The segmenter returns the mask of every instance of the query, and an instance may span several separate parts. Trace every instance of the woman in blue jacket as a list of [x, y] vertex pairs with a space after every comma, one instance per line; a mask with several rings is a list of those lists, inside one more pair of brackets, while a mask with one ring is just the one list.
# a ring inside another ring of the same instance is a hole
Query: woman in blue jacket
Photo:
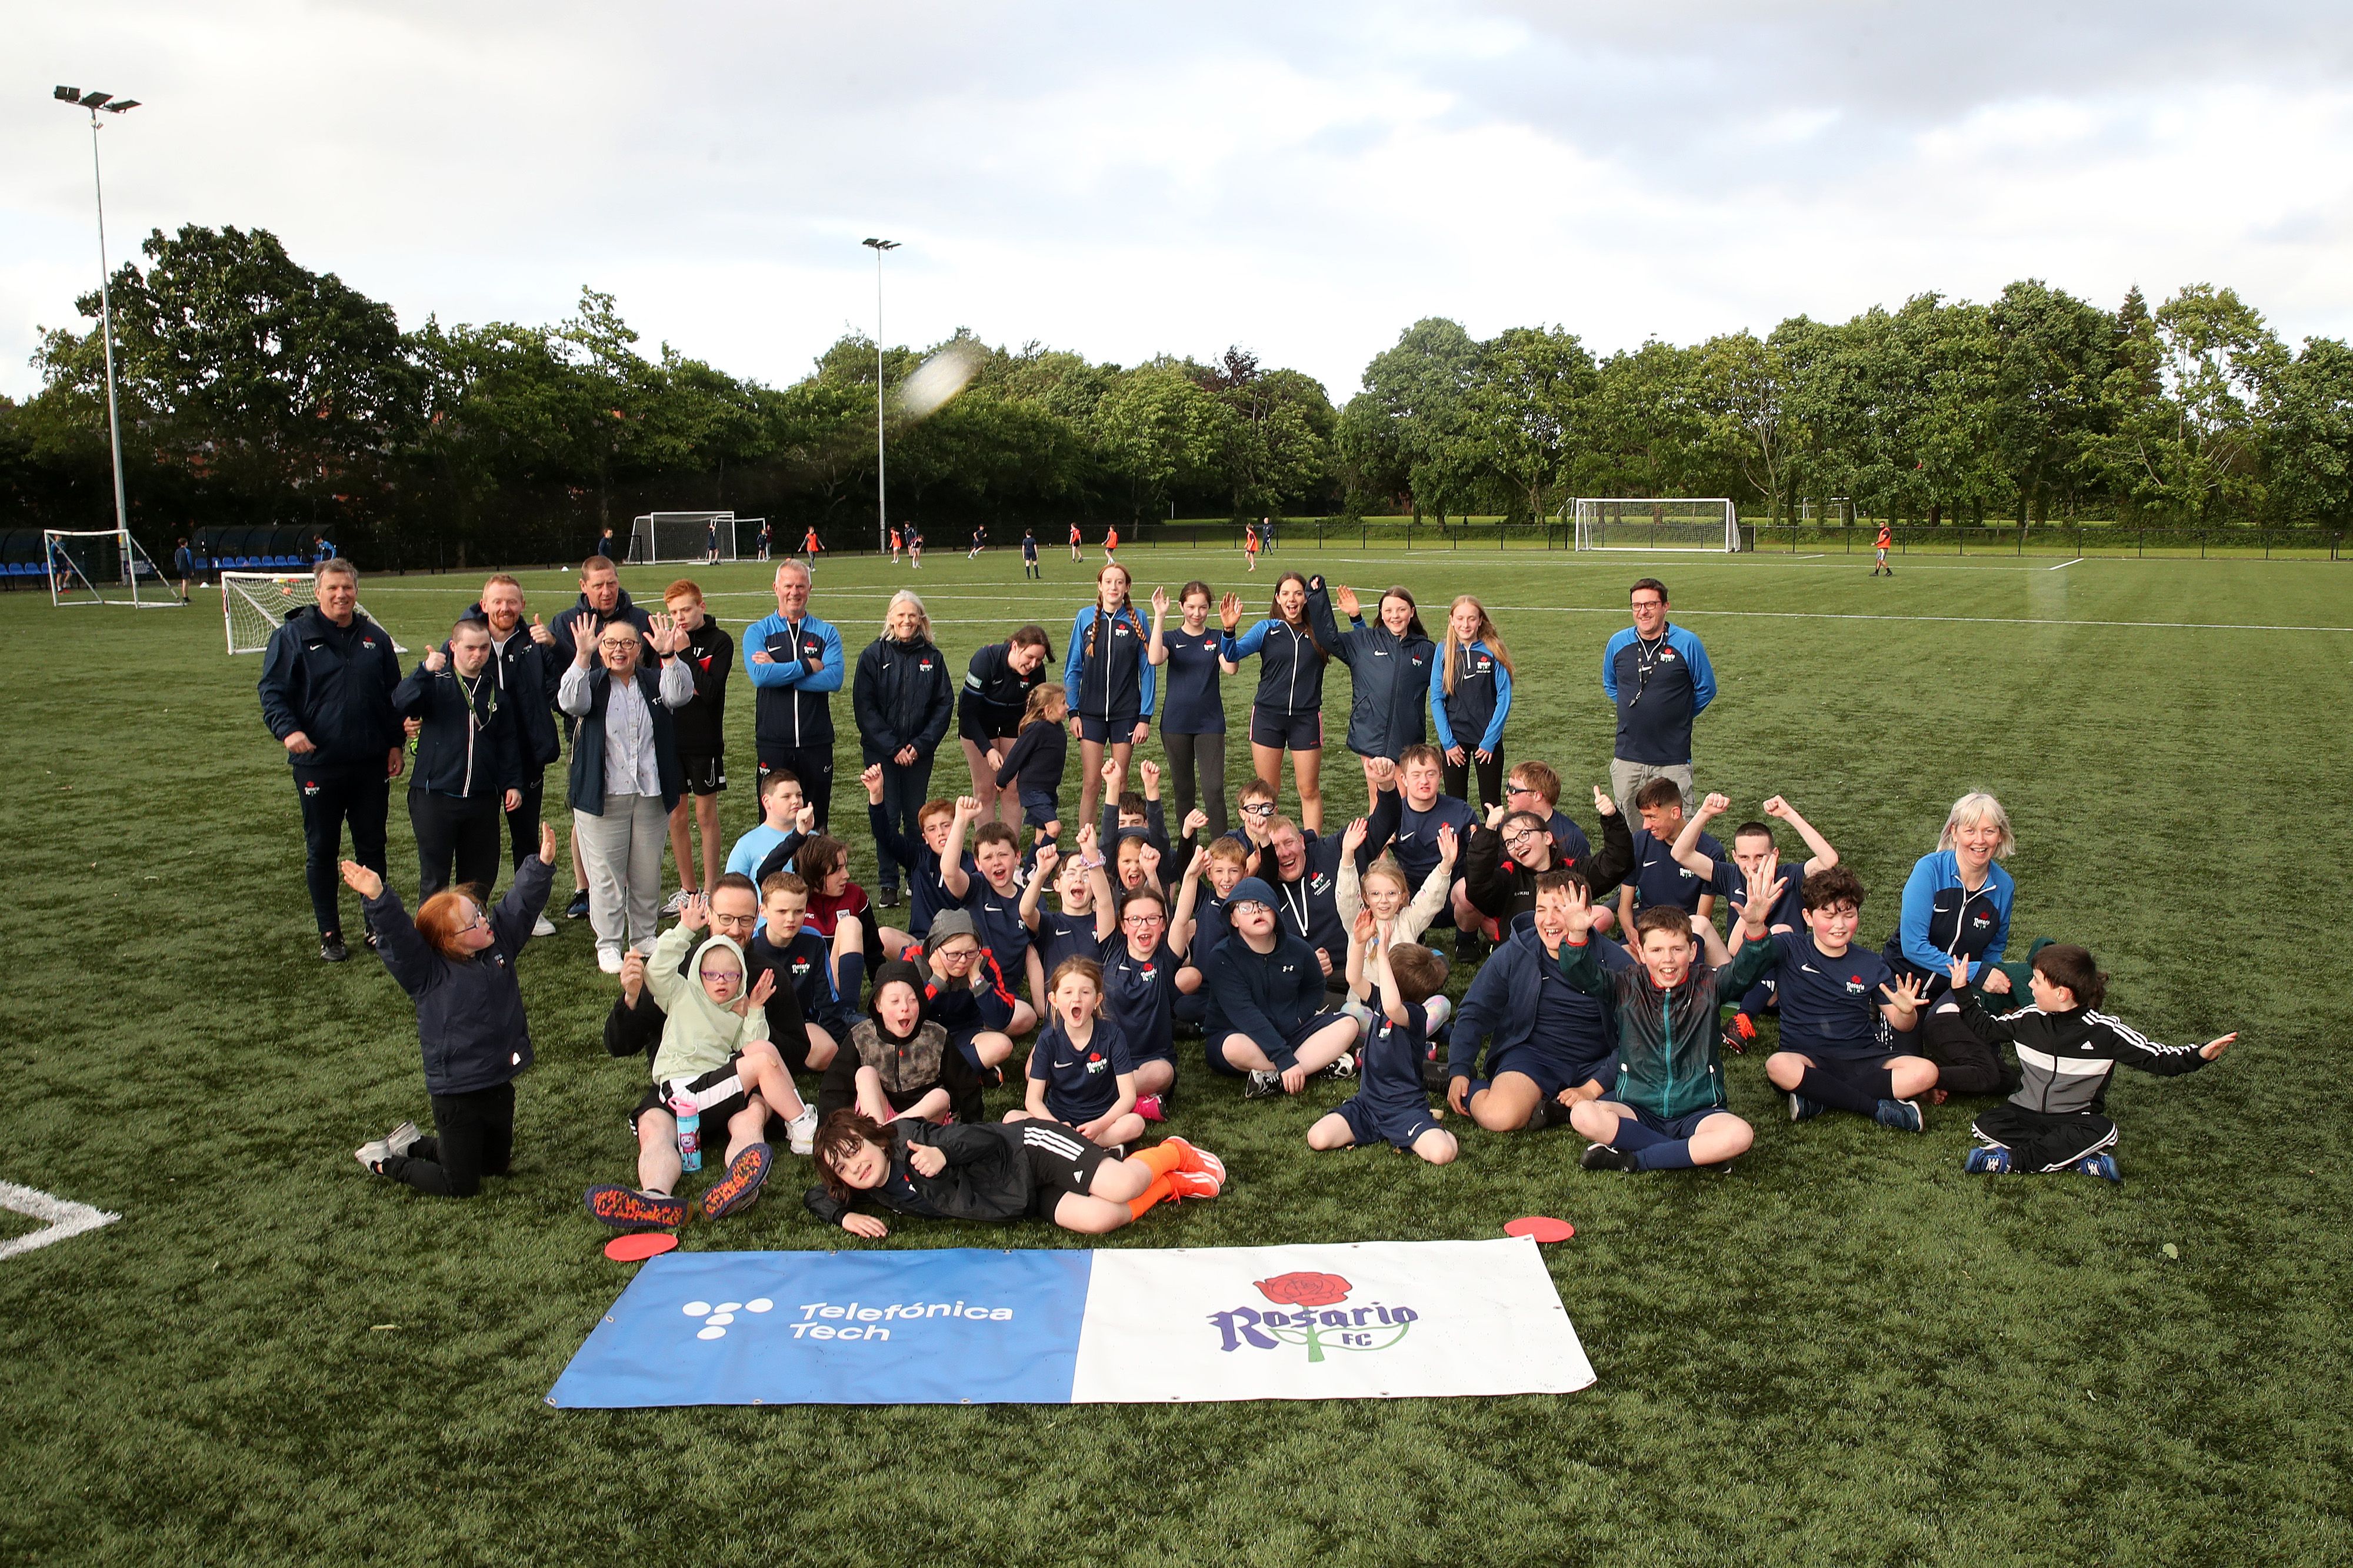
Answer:
[[1167, 689], [1161, 709], [1161, 733], [1173, 774], [1177, 821], [1183, 821], [1194, 810], [1197, 777], [1200, 807], [1209, 818], [1209, 837], [1222, 837], [1229, 826], [1224, 784], [1226, 725], [1220, 676], [1227, 668], [1221, 658], [1222, 635], [1208, 624], [1216, 601], [1208, 584], [1196, 580], [1185, 584], [1178, 597], [1182, 626], [1172, 632], [1165, 625], [1169, 601], [1164, 589], [1155, 588], [1152, 599], [1154, 619], [1148, 655], [1153, 667], [1167, 666]]
[[1429, 682], [1430, 718], [1443, 758], [1443, 792], [1469, 802], [1471, 773], [1475, 764], [1479, 792], [1476, 804], [1482, 815], [1503, 803], [1504, 765], [1502, 740], [1512, 700], [1512, 661], [1504, 643], [1481, 602], [1468, 595], [1457, 597], [1451, 607], [1444, 639]]
[[1937, 850], [1917, 860], [1905, 886], [1898, 931], [1889, 938], [1883, 955], [1897, 983], [1907, 973], [1926, 981], [1925, 994], [1933, 999], [1950, 989], [1949, 971], [1955, 958], [1969, 961], [1971, 984], [1983, 992], [2004, 996], [2012, 990], [2009, 975], [2000, 968], [2006, 948], [2014, 894], [2013, 879], [1996, 861], [2011, 854], [2016, 843], [2005, 808], [1991, 794], [1972, 791], [1957, 801], [1941, 833]]
[[[1352, 671], [1353, 690], [1346, 745], [1363, 760], [1368, 799], [1378, 794], [1373, 765], [1377, 758], [1396, 763], [1405, 749], [1425, 741], [1424, 706], [1436, 651], [1419, 617], [1418, 605], [1409, 589], [1393, 585], [1380, 595], [1376, 624], [1366, 626], [1356, 593], [1345, 584], [1338, 585], [1336, 596], [1329, 594], [1320, 574], [1311, 580], [1308, 605], [1318, 640]], [[1342, 632], [1334, 615], [1334, 605], [1350, 621], [1350, 629]]]
[[1252, 709], [1250, 733], [1254, 773], [1271, 789], [1278, 789], [1282, 753], [1290, 752], [1299, 797], [1301, 824], [1310, 831], [1320, 830], [1322, 816], [1320, 773], [1323, 742], [1321, 705], [1324, 669], [1330, 652], [1317, 639], [1307, 608], [1309, 587], [1303, 575], [1289, 571], [1279, 579], [1269, 616], [1238, 637], [1234, 635], [1242, 610], [1239, 595], [1227, 594], [1219, 609], [1226, 635], [1221, 654], [1227, 672], [1237, 672], [1241, 659], [1256, 653], [1261, 658], [1261, 677]]
[[1082, 799], [1079, 823], [1093, 823], [1104, 788], [1102, 769], [1107, 747], [1117, 772], [1110, 788], [1113, 798], [1124, 789], [1132, 749], [1148, 736], [1155, 696], [1155, 673], [1147, 656], [1148, 630], [1130, 598], [1130, 576], [1125, 568], [1107, 560], [1097, 574], [1097, 601], [1076, 615], [1066, 653], [1064, 683], [1070, 712], [1079, 721], [1082, 758]]

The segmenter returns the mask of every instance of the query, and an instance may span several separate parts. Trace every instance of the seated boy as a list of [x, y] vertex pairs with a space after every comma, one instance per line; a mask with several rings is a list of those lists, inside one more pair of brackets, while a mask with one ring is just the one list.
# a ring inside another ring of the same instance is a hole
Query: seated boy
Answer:
[[[1568, 984], [1560, 968], [1573, 908], [1590, 909], [1589, 892], [1579, 872], [1555, 867], [1535, 877], [1534, 916], [1514, 922], [1510, 935], [1485, 962], [1466, 994], [1451, 1032], [1446, 1071], [1448, 1104], [1490, 1131], [1538, 1130], [1567, 1121], [1575, 1105], [1601, 1097], [1612, 1075], [1615, 1037], [1605, 1004]], [[1487, 1043], [1485, 1078], [1476, 1077], [1482, 1043]], [[1624, 962], [1606, 951], [1617, 944], [1602, 943], [1603, 963]]]
[[1356, 1022], [1341, 1011], [1324, 1011], [1326, 984], [1316, 949], [1278, 924], [1275, 889], [1254, 876], [1238, 882], [1225, 910], [1232, 932], [1212, 953], [1207, 976], [1208, 1003], [1205, 1053], [1210, 1069], [1229, 1076], [1247, 1076], [1244, 1098], [1298, 1093], [1313, 1075], [1353, 1076], [1356, 1063], [1348, 1052], [1359, 1035]]
[[[1081, 828], [1078, 850], [1066, 858], [1053, 842], [1040, 843], [1032, 873], [1021, 897], [1018, 911], [1031, 935], [1032, 950], [1040, 967], [1049, 974], [1070, 957], [1093, 957], [1115, 929], [1115, 910], [1110, 880], [1091, 828]], [[1050, 911], [1042, 908], [1042, 893], [1051, 879], [1061, 909]]]
[[963, 869], [965, 834], [978, 818], [981, 805], [976, 797], [961, 797], [956, 804], [943, 859], [942, 881], [959, 909], [972, 917], [976, 934], [999, 974], [1024, 979], [1030, 1002], [1018, 1002], [1009, 1029], [1016, 1036], [1027, 1034], [1037, 1025], [1043, 1000], [1043, 973], [1020, 910], [1024, 890], [1015, 879], [1021, 857], [1016, 830], [1002, 822], [983, 823], [973, 832], [972, 871]]
[[[897, 958], [906, 948], [925, 937], [940, 910], [960, 907], [961, 894], [948, 891], [941, 858], [958, 813], [956, 805], [944, 799], [927, 800], [916, 814], [921, 842], [908, 840], [894, 829], [882, 807], [883, 780], [879, 763], [866, 768], [860, 777], [870, 800], [870, 825], [879, 848], [889, 852], [907, 868], [910, 885], [908, 919], [905, 931], [884, 929], [882, 946], [885, 956]], [[968, 853], [960, 853], [957, 865], [968, 878], [977, 870]]]
[[759, 794], [762, 821], [737, 839], [729, 851], [725, 871], [750, 877], [759, 876], [771, 853], [785, 845], [787, 856], [776, 869], [792, 869], [787, 837], [806, 837], [814, 830], [815, 808], [806, 803], [800, 782], [789, 769], [775, 768], [760, 780]]
[[1556, 844], [1556, 859], [1561, 866], [1582, 870], [1592, 853], [1587, 835], [1574, 819], [1557, 808], [1562, 786], [1557, 772], [1542, 761], [1525, 761], [1514, 765], [1506, 773], [1504, 805], [1511, 811], [1535, 811], [1548, 817], [1549, 828]]
[[1439, 1166], [1453, 1162], [1459, 1151], [1454, 1137], [1440, 1127], [1430, 1110], [1421, 1071], [1428, 1047], [1425, 1005], [1443, 982], [1446, 968], [1436, 953], [1413, 943], [1392, 946], [1379, 936], [1374, 916], [1361, 912], [1351, 933], [1346, 971], [1352, 993], [1374, 1006], [1374, 1020], [1359, 1055], [1359, 1086], [1356, 1095], [1312, 1125], [1306, 1136], [1310, 1149], [1322, 1151], [1381, 1141]]
[[[1463, 837], [1477, 818], [1467, 802], [1442, 794], [1443, 756], [1435, 746], [1418, 744], [1405, 747], [1393, 767], [1383, 759], [1367, 759], [1367, 771], [1373, 775], [1375, 792], [1359, 866], [1369, 865], [1386, 847], [1391, 851], [1411, 887], [1418, 889], [1439, 863], [1438, 835], [1442, 828]], [[1469, 900], [1465, 881], [1458, 865], [1447, 902], [1431, 925], [1471, 929], [1476, 912]]]
[[2152, 1041], [2102, 1011], [2107, 979], [2087, 950], [2073, 944], [2052, 943], [2034, 951], [2029, 982], [2033, 1006], [1996, 1016], [1986, 1013], [1969, 979], [1969, 960], [1957, 957], [1950, 973], [1952, 989], [1937, 1007], [1950, 1006], [1989, 1047], [2009, 1042], [2016, 1049], [2024, 1081], [2007, 1101], [1977, 1116], [1972, 1130], [1982, 1146], [1970, 1152], [1964, 1167], [1971, 1173], [2049, 1173], [2070, 1169], [2115, 1182], [2122, 1179], [2111, 1151], [2118, 1139], [2115, 1123], [2105, 1115], [2105, 1091], [2117, 1063], [2162, 1077], [2196, 1071], [2220, 1057], [2238, 1037], [2235, 1031], [2197, 1047], [2170, 1047]]
[[[1185, 959], [1175, 978], [1178, 995], [1173, 1008], [1176, 1021], [1198, 1028], [1207, 1020], [1208, 998], [1205, 987], [1209, 958], [1229, 933], [1226, 912], [1233, 889], [1244, 879], [1250, 852], [1242, 840], [1224, 835], [1196, 854], [1187, 874], [1195, 899], [1184, 930], [1171, 933]], [[1206, 892], [1198, 889], [1202, 881], [1208, 884]]]
[[743, 950], [728, 936], [702, 937], [709, 918], [709, 895], [696, 894], [682, 907], [681, 922], [658, 939], [643, 970], [646, 988], [665, 1016], [661, 1042], [651, 1063], [651, 1084], [629, 1119], [638, 1142], [638, 1190], [607, 1184], [590, 1188], [585, 1198], [591, 1215], [617, 1229], [668, 1228], [685, 1223], [689, 1208], [672, 1192], [683, 1169], [674, 1107], [691, 1102], [702, 1120], [728, 1128], [727, 1173], [702, 1195], [703, 1213], [714, 1220], [752, 1204], [764, 1183], [772, 1159], [766, 1128], [771, 1110], [786, 1121], [796, 1152], [807, 1152], [818, 1118], [803, 1102], [769, 1035], [765, 1010], [771, 988], [747, 986]]
[[771, 877], [762, 888], [762, 926], [751, 940], [747, 955], [754, 972], [774, 972], [778, 994], [791, 994], [798, 1003], [801, 1018], [798, 1041], [777, 1037], [776, 1047], [791, 1069], [823, 1072], [833, 1058], [847, 1030], [856, 1021], [864, 970], [864, 955], [858, 921], [849, 916], [838, 921], [830, 942], [807, 922], [807, 886], [800, 877], [786, 871]]
[[[1808, 1120], [1829, 1109], [1845, 1110], [1902, 1131], [1923, 1131], [1924, 1116], [1915, 1099], [1936, 1084], [1937, 1066], [1921, 1056], [1901, 1053], [1895, 1037], [1908, 1040], [1914, 1032], [1924, 987], [1913, 974], [1891, 988], [1889, 970], [1877, 952], [1852, 945], [1865, 891], [1852, 871], [1837, 867], [1807, 874], [1802, 884], [1802, 931], [1771, 930], [1780, 1013], [1779, 1046], [1765, 1063], [1769, 1079], [1788, 1094], [1792, 1121]], [[1770, 850], [1749, 875], [1767, 886], [1775, 885]]]
[[[1617, 1024], [1619, 1070], [1612, 1098], [1580, 1101], [1571, 1109], [1572, 1126], [1593, 1141], [1579, 1161], [1587, 1169], [1620, 1171], [1680, 1169], [1727, 1162], [1750, 1147], [1754, 1134], [1750, 1125], [1728, 1110], [1716, 1017], [1722, 997], [1744, 991], [1775, 960], [1767, 922], [1772, 906], [1768, 887], [1752, 883], [1742, 912], [1742, 950], [1728, 961], [1714, 929], [1672, 904], [1653, 905], [1637, 916], [1633, 933], [1635, 963], [1616, 972], [1603, 967], [1589, 938], [1590, 907], [1581, 889], [1572, 889], [1559, 968], [1571, 987], [1611, 1002]], [[1694, 931], [1706, 947], [1707, 965], [1694, 967]]]
[[1692, 838], [1693, 847], [1711, 863], [1710, 874], [1703, 875], [1678, 860], [1672, 852], [1684, 826], [1685, 807], [1681, 789], [1672, 779], [1662, 777], [1651, 780], [1635, 793], [1635, 805], [1643, 826], [1632, 834], [1632, 868], [1619, 889], [1618, 927], [1633, 942], [1633, 916], [1642, 908], [1675, 907], [1704, 922], [1710, 919], [1714, 905], [1712, 866], [1726, 858], [1722, 845], [1703, 831]]
[[[1678, 863], [1708, 881], [1711, 893], [1730, 904], [1738, 899], [1751, 872], [1769, 856], [1778, 856], [1770, 826], [1759, 821], [1744, 822], [1735, 832], [1731, 862], [1710, 858], [1697, 847], [1704, 826], [1729, 808], [1729, 799], [1721, 794], [1710, 794], [1676, 837], [1672, 852]], [[1802, 910], [1802, 887], [1808, 877], [1840, 864], [1836, 849], [1778, 795], [1763, 803], [1765, 816], [1788, 820], [1807, 845], [1811, 855], [1800, 865], [1780, 863], [1770, 931], [1777, 933], [1798, 931]], [[1755, 1020], [1772, 1008], [1775, 976], [1767, 975], [1743, 996], [1727, 1026], [1724, 1045], [1738, 1053], [1756, 1037]]]
[[981, 1078], [964, 1055], [950, 1047], [944, 1026], [924, 1016], [923, 992], [925, 977], [920, 967], [902, 960], [887, 963], [877, 972], [873, 1011], [850, 1027], [820, 1087], [817, 1106], [821, 1119], [850, 1106], [882, 1125], [902, 1117], [933, 1121], [952, 1115], [969, 1122], [986, 1115]]

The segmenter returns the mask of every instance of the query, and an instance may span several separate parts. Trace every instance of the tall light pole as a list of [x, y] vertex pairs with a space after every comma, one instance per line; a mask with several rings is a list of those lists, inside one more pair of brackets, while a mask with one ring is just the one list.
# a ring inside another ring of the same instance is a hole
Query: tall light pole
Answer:
[[861, 240], [863, 245], [875, 250], [877, 264], [877, 435], [878, 455], [878, 551], [888, 550], [883, 383], [882, 290], [882, 257], [886, 251], [899, 247], [901, 242], [871, 237]]
[[138, 106], [140, 100], [117, 98], [104, 91], [84, 94], [75, 88], [62, 85], [54, 88], [53, 99], [89, 110], [92, 134], [94, 186], [97, 201], [101, 291], [101, 321], [114, 487], [118, 528], [127, 531], [127, 508], [113, 358], [108, 263], [103, 220], [102, 178], [100, 168], [98, 134], [100, 110], [118, 115]]

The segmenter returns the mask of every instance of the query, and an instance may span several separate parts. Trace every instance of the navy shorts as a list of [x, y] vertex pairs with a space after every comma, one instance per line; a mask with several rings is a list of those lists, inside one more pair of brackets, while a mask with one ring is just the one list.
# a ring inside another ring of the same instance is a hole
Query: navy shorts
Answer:
[[1580, 1075], [1571, 1078], [1574, 1068], [1546, 1057], [1539, 1051], [1522, 1048], [1490, 1057], [1487, 1064], [1488, 1082], [1506, 1072], [1516, 1072], [1535, 1080], [1545, 1099], [1556, 1098], [1562, 1089], [1581, 1087], [1584, 1083], [1599, 1079], [1607, 1086], [1610, 1080], [1604, 1076], [1612, 1063], [1606, 1058]]
[[[1344, 1012], [1334, 1011], [1318, 1014], [1309, 1018], [1286, 1034], [1281, 1053], [1270, 1053], [1281, 1067], [1281, 1057], [1294, 1056], [1298, 1048], [1317, 1032], [1335, 1022], [1356, 1022]], [[1208, 1067], [1214, 1071], [1231, 1077], [1244, 1077], [1250, 1069], [1229, 1064], [1225, 1057], [1224, 1043], [1235, 1031], [1211, 1033], [1205, 1042], [1205, 1054]]]
[[1670, 1140], [1683, 1141], [1690, 1139], [1707, 1118], [1719, 1114], [1732, 1114], [1726, 1106], [1708, 1107], [1673, 1119], [1663, 1118], [1638, 1108], [1629, 1107], [1637, 1121], [1650, 1131]]
[[1100, 715], [1079, 715], [1081, 740], [1100, 744], [1125, 744], [1131, 742], [1135, 725], [1143, 721], [1140, 714], [1130, 713], [1124, 715], [1114, 715], [1107, 719]]
[[1025, 826], [1039, 829], [1060, 819], [1058, 797], [1054, 794], [1024, 788], [1018, 794], [1023, 809]]
[[1384, 1141], [1399, 1149], [1410, 1150], [1420, 1136], [1440, 1125], [1426, 1105], [1417, 1113], [1382, 1115], [1358, 1094], [1337, 1107], [1335, 1112], [1346, 1121], [1355, 1142], [1363, 1146]]
[[1322, 713], [1318, 710], [1285, 714], [1253, 706], [1250, 725], [1250, 740], [1252, 744], [1295, 751], [1320, 751], [1324, 744]]

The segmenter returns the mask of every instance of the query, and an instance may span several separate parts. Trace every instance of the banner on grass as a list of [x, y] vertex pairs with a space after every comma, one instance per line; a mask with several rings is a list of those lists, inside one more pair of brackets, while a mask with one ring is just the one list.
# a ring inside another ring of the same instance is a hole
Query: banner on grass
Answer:
[[1119, 1403], [1447, 1396], [1576, 1392], [1596, 1379], [1533, 1240], [1509, 1240], [1109, 1251], [671, 1252], [649, 1261], [593, 1332], [547, 1397], [559, 1408], [733, 1404]]

